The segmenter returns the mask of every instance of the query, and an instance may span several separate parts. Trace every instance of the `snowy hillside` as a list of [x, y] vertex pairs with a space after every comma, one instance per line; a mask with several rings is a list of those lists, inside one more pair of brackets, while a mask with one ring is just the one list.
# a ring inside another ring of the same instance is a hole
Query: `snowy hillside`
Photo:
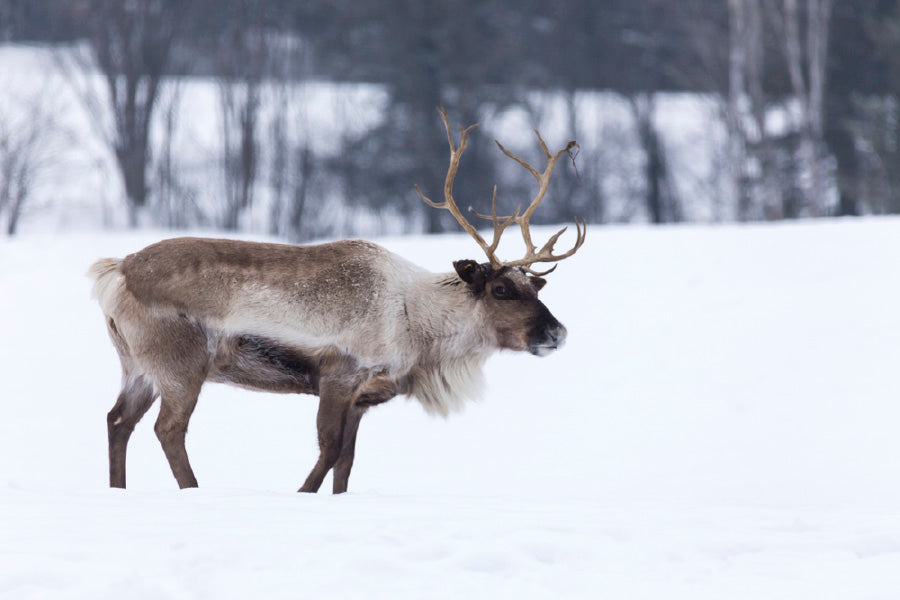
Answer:
[[[201, 488], [179, 492], [152, 429], [156, 407], [140, 423], [130, 443], [127, 491], [107, 489], [106, 415], [118, 391], [119, 366], [83, 273], [96, 257], [125, 255], [170, 234], [29, 235], [0, 246], [0, 599], [91, 598], [628, 598], [701, 599], [896, 598], [900, 592], [900, 380], [897, 376], [900, 323], [900, 220], [860, 220], [750, 227], [592, 228], [582, 250], [550, 276], [541, 298], [569, 330], [569, 345], [549, 358], [504, 353], [489, 361], [487, 398], [448, 420], [429, 418], [416, 403], [400, 398], [372, 410], [363, 421], [348, 495], [294, 493], [315, 461], [315, 398], [266, 395], [215, 385], [205, 387], [188, 434], [188, 448]], [[482, 257], [465, 236], [380, 240], [385, 246], [433, 270], [449, 270], [452, 259]]]

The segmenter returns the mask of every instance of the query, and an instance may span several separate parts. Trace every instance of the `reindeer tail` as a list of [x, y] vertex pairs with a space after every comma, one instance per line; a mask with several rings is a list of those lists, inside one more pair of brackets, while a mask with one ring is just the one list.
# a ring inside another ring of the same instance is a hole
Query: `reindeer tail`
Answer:
[[109, 315], [113, 310], [119, 295], [122, 280], [119, 269], [122, 259], [104, 258], [96, 261], [89, 269], [87, 275], [95, 281], [92, 290], [92, 297], [97, 299], [105, 314]]

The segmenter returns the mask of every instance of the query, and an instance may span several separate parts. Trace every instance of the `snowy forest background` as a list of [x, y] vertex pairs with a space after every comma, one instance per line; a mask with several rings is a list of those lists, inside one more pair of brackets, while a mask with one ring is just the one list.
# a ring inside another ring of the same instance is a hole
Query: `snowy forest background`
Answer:
[[410, 0], [327, 1], [241, 0], [183, 2], [170, 0], [0, 0], [0, 224], [7, 235], [28, 227], [163, 226], [267, 233], [298, 241], [314, 237], [456, 230], [454, 220], [422, 205], [412, 185], [439, 193], [447, 166], [446, 138], [435, 109], [446, 105], [453, 123], [480, 123], [455, 187], [462, 201], [484, 210], [495, 182], [502, 211], [528, 199], [530, 180], [492, 145], [495, 137], [527, 158], [538, 158], [530, 128], [538, 127], [553, 147], [576, 138], [582, 147], [573, 167], [557, 170], [551, 196], [534, 221], [562, 222], [581, 215], [591, 222], [754, 221], [900, 212], [900, 122], [900, 9], [896, 0], [678, 0], [449, 0], [439, 3]]

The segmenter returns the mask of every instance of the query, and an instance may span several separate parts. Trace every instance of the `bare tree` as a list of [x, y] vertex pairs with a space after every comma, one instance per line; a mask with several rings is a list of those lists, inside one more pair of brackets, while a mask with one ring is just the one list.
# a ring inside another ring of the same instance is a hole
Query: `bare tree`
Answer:
[[[81, 6], [87, 44], [86, 50], [78, 47], [58, 54], [59, 61], [97, 128], [115, 156], [125, 190], [130, 225], [137, 225], [139, 212], [148, 204], [148, 167], [151, 157], [149, 138], [150, 123], [156, 108], [160, 84], [170, 62], [171, 53], [187, 14], [189, 4], [172, 0], [86, 0]], [[97, 86], [93, 76], [96, 72], [102, 76], [103, 85]]]
[[826, 62], [828, 46], [829, 26], [832, 9], [832, 0], [806, 0], [805, 31], [803, 35], [797, 0], [766, 0], [773, 22], [783, 41], [783, 54], [790, 80], [792, 93], [799, 108], [798, 122], [794, 128], [799, 134], [799, 162], [808, 184], [800, 186], [804, 196], [802, 200], [805, 209], [813, 216], [825, 215], [825, 191], [827, 187], [826, 149], [823, 134]]
[[[268, 162], [268, 183], [270, 195], [269, 215], [269, 232], [275, 235], [282, 235], [294, 241], [303, 241], [317, 234], [318, 220], [314, 218], [308, 202], [316, 180], [314, 175], [318, 161], [310, 142], [310, 133], [313, 126], [306, 109], [306, 98], [302, 88], [292, 78], [283, 76], [273, 82], [274, 108], [266, 139], [270, 154]], [[280, 56], [279, 62], [288, 57]]]
[[[793, 172], [795, 133], [792, 128], [774, 129], [770, 123], [774, 110], [785, 114], [788, 109], [772, 85], [773, 75], [770, 64], [770, 38], [767, 34], [767, 0], [728, 0], [727, 35], [723, 37], [722, 25], [716, 28], [718, 35], [712, 38], [705, 36], [695, 36], [695, 51], [702, 64], [710, 65], [716, 70], [722, 68], [716, 58], [715, 44], [726, 46], [724, 71], [726, 75], [724, 85], [715, 82], [711, 87], [718, 101], [718, 110], [726, 132], [726, 152], [719, 164], [723, 165], [733, 206], [732, 215], [739, 220], [774, 219], [797, 216], [797, 205], [793, 191], [796, 176]], [[694, 5], [702, 8], [703, 2]]]
[[[225, 4], [225, 10], [230, 11], [230, 17], [225, 20], [216, 40], [218, 87], [222, 132], [222, 153], [225, 199], [222, 225], [226, 230], [238, 229], [241, 217], [253, 204], [261, 164], [260, 145], [264, 128], [260, 118], [265, 84], [270, 78], [274, 53], [278, 53], [277, 43], [280, 38], [267, 21], [266, 3], [262, 0], [232, 0]], [[283, 81], [289, 75], [282, 69], [278, 76]]]
[[[390, 97], [381, 123], [365, 133], [347, 137], [346, 150], [329, 163], [332, 174], [346, 182], [348, 202], [376, 211], [390, 208], [407, 216], [408, 226], [423, 224], [428, 232], [448, 231], [454, 224], [446, 215], [425, 210], [412, 191], [413, 182], [430, 189], [440, 186], [446, 172], [441, 166], [446, 153], [446, 140], [435, 121], [437, 106], [446, 105], [456, 120], [482, 122], [488, 107], [508, 106], [513, 100], [513, 88], [496, 84], [506, 78], [515, 57], [507, 15], [498, 13], [500, 3], [493, 0], [450, 0], [440, 3], [406, 0], [355, 2], [348, 0], [332, 0], [327, 7], [343, 19], [326, 46], [330, 53], [344, 55], [347, 77], [382, 83]], [[489, 139], [482, 136], [473, 142], [465, 162], [466, 176], [457, 183], [459, 195], [486, 202], [496, 177]]]
[[5, 233], [10, 236], [15, 235], [41, 176], [59, 163], [61, 155], [64, 154], [62, 133], [55, 119], [55, 109], [51, 104], [56, 95], [45, 89], [17, 102], [21, 111], [0, 108], [0, 222]]
[[702, 89], [710, 92], [709, 98], [725, 129], [723, 152], [714, 161], [724, 195], [728, 198], [724, 216], [740, 220], [775, 219], [798, 216], [805, 203], [798, 195], [799, 170], [796, 165], [799, 153], [798, 125], [791, 123], [776, 128], [773, 116], [785, 117], [792, 114], [791, 94], [787, 76], [786, 62], [779, 59], [785, 45], [783, 12], [774, 2], [783, 0], [728, 0], [723, 22], [718, 13], [709, 11], [709, 3], [699, 0], [686, 3], [678, 21], [695, 61], [678, 74], [689, 89]]
[[765, 50], [763, 35], [763, 12], [761, 0], [729, 0], [728, 75], [727, 102], [724, 106], [724, 118], [728, 133], [729, 156], [738, 219], [780, 218], [780, 188], [773, 181], [773, 147], [767, 126], [769, 102], [763, 86]]
[[252, 204], [259, 161], [259, 119], [261, 100], [260, 82], [251, 80], [238, 81], [229, 81], [220, 83], [219, 94], [221, 113], [223, 153], [222, 157], [225, 193], [225, 203], [222, 225], [225, 230], [238, 230], [240, 216]]
[[886, 86], [884, 94], [862, 94], [854, 90], [849, 99], [853, 117], [844, 119], [850, 134], [852, 152], [842, 157], [843, 161], [850, 162], [854, 168], [840, 180], [842, 201], [848, 196], [854, 200], [850, 206], [842, 206], [842, 214], [854, 214], [858, 212], [869, 212], [877, 214], [900, 214], [900, 3], [868, 15], [863, 25], [873, 45], [871, 54], [881, 59], [885, 65], [884, 79]]
[[182, 84], [178, 78], [170, 78], [162, 88], [158, 102], [158, 138], [153, 142], [156, 153], [153, 163], [153, 186], [154, 192], [150, 208], [154, 223], [166, 227], [183, 229], [187, 227], [206, 224], [209, 219], [197, 202], [198, 193], [195, 186], [187, 182], [178, 149], [176, 145], [181, 124], [182, 108]]
[[656, 103], [654, 95], [650, 93], [642, 93], [629, 96], [629, 101], [640, 146], [644, 154], [644, 178], [645, 190], [644, 195], [648, 217], [652, 223], [657, 224], [683, 221], [681, 207], [669, 176], [665, 148], [655, 121]]

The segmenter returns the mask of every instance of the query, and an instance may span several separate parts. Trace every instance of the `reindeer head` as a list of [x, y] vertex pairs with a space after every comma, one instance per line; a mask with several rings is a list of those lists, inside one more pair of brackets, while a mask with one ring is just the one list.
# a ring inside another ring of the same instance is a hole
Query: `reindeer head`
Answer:
[[[543, 276], [555, 270], [557, 265], [543, 272], [533, 271], [531, 265], [540, 262], [557, 262], [574, 254], [585, 241], [586, 225], [584, 219], [576, 219], [576, 242], [569, 251], [558, 255], [552, 253], [555, 243], [567, 228], [563, 228], [555, 234], [538, 250], [531, 237], [529, 225], [531, 216], [545, 195], [557, 160], [564, 154], [571, 155], [572, 150], [579, 146], [572, 140], [561, 150], [552, 155], [539, 132], [535, 130], [540, 146], [547, 159], [546, 169], [542, 173], [496, 142], [501, 151], [529, 171], [538, 182], [538, 192], [525, 211], [521, 213], [521, 206], [510, 216], [498, 217], [496, 211], [497, 186], [493, 190], [491, 215], [484, 215], [469, 209], [476, 217], [492, 220], [493, 226], [493, 239], [489, 245], [462, 214], [452, 196], [452, 187], [461, 156], [466, 147], [469, 133], [476, 125], [464, 129], [460, 126], [460, 143], [455, 145], [445, 110], [441, 106], [440, 113], [446, 130], [451, 152], [450, 163], [445, 181], [443, 202], [437, 203], [424, 196], [419, 188], [415, 188], [422, 200], [431, 207], [449, 210], [460, 224], [487, 254], [488, 262], [480, 264], [473, 260], [464, 260], [453, 262], [456, 272], [482, 304], [500, 348], [527, 351], [542, 357], [563, 345], [567, 332], [538, 298], [538, 291], [547, 283]], [[523, 258], [512, 261], [501, 261], [496, 255], [502, 233], [513, 223], [519, 224], [527, 251]]]

